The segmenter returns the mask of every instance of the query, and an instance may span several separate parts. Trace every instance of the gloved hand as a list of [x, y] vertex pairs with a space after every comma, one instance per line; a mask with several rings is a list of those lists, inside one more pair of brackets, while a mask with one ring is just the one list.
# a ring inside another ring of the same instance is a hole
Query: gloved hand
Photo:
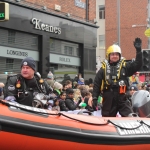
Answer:
[[142, 40], [139, 38], [135, 38], [135, 41], [133, 42], [135, 49], [136, 47], [136, 52], [141, 52], [141, 50]]
[[98, 100], [95, 96], [93, 99], [93, 108], [96, 112], [98, 108], [98, 104], [97, 100]]
[[78, 101], [77, 104], [79, 105], [82, 101], [81, 97], [78, 97]]
[[4, 99], [6, 100], [14, 103], [18, 103], [16, 101], [16, 98], [13, 96], [8, 96]]

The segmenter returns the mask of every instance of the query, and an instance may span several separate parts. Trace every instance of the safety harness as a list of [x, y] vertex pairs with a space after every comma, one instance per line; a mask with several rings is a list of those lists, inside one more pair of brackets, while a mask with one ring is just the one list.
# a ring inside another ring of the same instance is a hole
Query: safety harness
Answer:
[[[17, 74], [16, 87], [18, 91], [18, 97], [21, 96], [19, 95], [24, 93], [25, 95], [29, 93], [27, 91], [31, 90], [35, 90], [30, 88], [28, 89], [27, 89], [24, 78], [20, 75], [22, 74]], [[39, 77], [35, 74], [34, 76], [36, 84], [37, 90], [38, 88], [39, 93], [45, 93], [46, 95], [46, 90], [44, 85], [43, 87], [44, 80], [43, 79]]]
[[126, 63], [124, 58], [122, 56], [119, 62], [118, 62], [116, 66], [110, 66], [109, 62], [106, 60], [105, 59], [102, 63], [102, 68], [104, 71], [104, 79], [102, 81], [101, 89], [99, 90], [103, 91], [104, 89], [108, 89], [113, 86], [117, 86], [115, 87], [119, 86], [119, 82], [121, 74], [121, 71], [122, 67], [126, 67]]

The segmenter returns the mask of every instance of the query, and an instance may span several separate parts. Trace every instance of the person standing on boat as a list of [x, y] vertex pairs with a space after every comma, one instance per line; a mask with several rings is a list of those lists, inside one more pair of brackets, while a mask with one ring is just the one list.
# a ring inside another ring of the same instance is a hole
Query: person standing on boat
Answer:
[[40, 74], [37, 72], [36, 71], [36, 64], [33, 58], [31, 57], [27, 57], [21, 61], [21, 73], [16, 75], [8, 76], [4, 89], [4, 99], [12, 102], [16, 102], [24, 105], [31, 106], [33, 105], [33, 100], [34, 96], [38, 93], [42, 93], [48, 96], [52, 91], [51, 87], [47, 84], [47, 82], [42, 79]]
[[93, 106], [96, 111], [98, 95], [99, 96], [101, 94], [103, 98], [102, 107], [102, 116], [109, 117], [115, 117], [118, 111], [122, 117], [126, 117], [127, 116], [131, 113], [133, 113], [130, 102], [127, 98], [126, 94], [129, 88], [129, 84], [128, 77], [132, 76], [132, 75], [140, 69], [142, 65], [142, 55], [141, 48], [142, 42], [140, 38], [135, 38], [135, 40], [133, 43], [136, 50], [136, 57], [135, 61], [131, 62], [126, 62], [124, 58], [122, 57], [121, 56], [121, 48], [117, 45], [113, 45], [108, 48], [106, 54], [106, 58], [107, 59], [102, 62], [102, 66], [96, 75], [94, 81], [93, 94], [92, 92], [93, 102]]

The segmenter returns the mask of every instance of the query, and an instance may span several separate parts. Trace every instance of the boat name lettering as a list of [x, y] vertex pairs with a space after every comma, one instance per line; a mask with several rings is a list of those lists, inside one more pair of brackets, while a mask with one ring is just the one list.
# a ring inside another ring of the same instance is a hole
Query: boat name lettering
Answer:
[[27, 57], [28, 55], [28, 53], [26, 52], [17, 51], [11, 50], [7, 50], [7, 54], [20, 56], [24, 56]]
[[38, 30], [44, 31], [57, 34], [61, 34], [61, 28], [49, 25], [41, 22], [41, 20], [36, 18], [32, 18], [31, 23], [34, 24], [34, 28]]
[[[131, 122], [127, 123], [118, 123], [119, 126], [127, 128], [137, 128], [132, 130], [130, 129], [131, 130], [123, 129], [120, 128], [118, 126], [117, 129], [120, 135], [131, 135], [142, 134], [146, 134], [150, 133], [150, 128], [147, 126], [143, 124], [143, 125], [139, 127], [137, 127], [141, 124], [137, 122]], [[149, 122], [149, 124], [147, 123], [149, 126], [150, 124]]]
[[59, 57], [59, 60], [65, 62], [70, 62], [70, 58], [67, 58]]

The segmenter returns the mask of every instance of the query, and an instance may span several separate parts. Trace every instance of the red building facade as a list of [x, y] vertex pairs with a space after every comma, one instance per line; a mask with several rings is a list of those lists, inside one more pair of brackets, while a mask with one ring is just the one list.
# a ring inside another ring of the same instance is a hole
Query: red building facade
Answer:
[[[133, 45], [133, 42], [136, 37], [140, 37], [142, 40], [142, 49], [147, 49], [148, 47], [148, 37], [145, 36], [144, 33], [146, 29], [147, 22], [146, 20], [148, 16], [147, 8], [148, 4], [148, 0], [120, 0], [120, 45], [122, 52], [122, 56], [129, 60], [133, 58], [135, 58], [135, 49]], [[105, 20], [106, 32], [105, 30], [106, 38], [106, 50], [111, 45], [116, 42], [118, 42], [118, 13], [117, 15], [118, 9], [118, 0], [105, 0]], [[133, 28], [132, 25], [140, 25]]]

